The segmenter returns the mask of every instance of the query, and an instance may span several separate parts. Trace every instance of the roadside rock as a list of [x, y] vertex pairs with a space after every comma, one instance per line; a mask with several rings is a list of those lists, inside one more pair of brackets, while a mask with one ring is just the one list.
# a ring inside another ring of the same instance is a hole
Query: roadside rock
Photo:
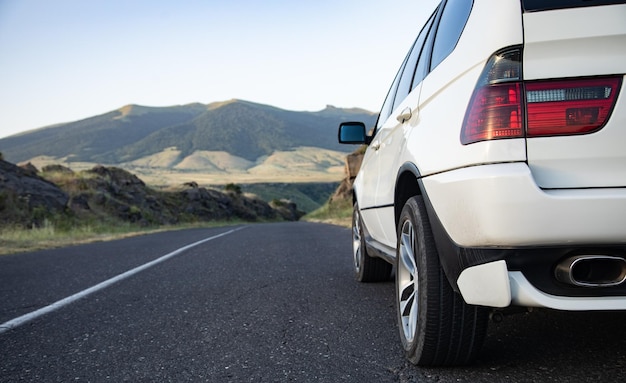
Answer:
[[346, 156], [345, 163], [345, 171], [346, 177], [342, 181], [335, 192], [330, 199], [331, 203], [340, 200], [352, 200], [352, 186], [361, 165], [363, 157], [362, 149], [361, 151], [360, 149]]
[[280, 214], [284, 220], [293, 221], [298, 221], [301, 217], [305, 215], [305, 212], [298, 210], [297, 205], [291, 201], [284, 199], [279, 200], [275, 200], [270, 202], [270, 206]]
[[121, 168], [98, 166], [86, 171], [77, 172], [60, 165], [50, 165], [42, 169], [45, 179], [37, 174], [37, 169], [29, 163], [20, 167], [0, 160], [0, 225], [17, 224], [26, 227], [38, 226], [48, 219], [64, 217], [73, 220], [87, 219], [116, 220], [143, 225], [161, 225], [185, 222], [238, 219], [250, 221], [281, 219], [286, 220], [297, 220], [303, 215], [293, 203], [286, 202], [272, 205], [254, 196], [230, 191], [223, 192], [198, 186], [197, 182], [188, 182], [177, 190], [163, 191], [150, 188], [137, 176]]
[[0, 223], [5, 224], [9, 223], [26, 226], [40, 225], [49, 214], [66, 213], [66, 206], [69, 199], [68, 194], [52, 183], [32, 173], [33, 169], [29, 167], [25, 169], [0, 159]]
[[25, 174], [32, 175], [37, 175], [37, 174], [39, 171], [32, 163], [28, 162], [28, 163], [23, 164], [19, 164], [17, 165], [27, 173]]

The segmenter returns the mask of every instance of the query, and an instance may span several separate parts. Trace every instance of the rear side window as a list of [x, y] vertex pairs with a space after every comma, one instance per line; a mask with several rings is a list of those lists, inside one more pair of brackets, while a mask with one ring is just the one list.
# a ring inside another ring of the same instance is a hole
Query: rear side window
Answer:
[[446, 2], [437, 30], [433, 47], [431, 62], [431, 70], [441, 63], [454, 49], [459, 39], [471, 12], [473, 2], [469, 0], [450, 0]]
[[523, 0], [522, 2], [524, 10], [527, 12], [548, 10], [569, 8], [591, 6], [603, 5], [622, 4], [626, 3], [626, 0], [551, 0]]
[[415, 70], [413, 82], [411, 90], [413, 90], [424, 79], [427, 74], [428, 66], [430, 63], [430, 59], [431, 47], [434, 33], [433, 28], [431, 28], [432, 25], [436, 16], [437, 11], [431, 16], [427, 26], [430, 30], [426, 39], [424, 46]]
[[[406, 57], [393, 82], [381, 109], [376, 126], [376, 132], [380, 129], [392, 112], [395, 107], [409, 92], [409, 88], [414, 77], [416, 63], [423, 49], [426, 37], [434, 19], [434, 13], [424, 26]], [[400, 99], [397, 101], [397, 93], [401, 94]], [[397, 89], [401, 87], [401, 92]]]
[[[399, 83], [392, 109], [393, 110], [403, 101], [412, 89], [411, 85], [414, 81], [415, 72], [418, 61], [423, 51], [424, 44], [431, 25], [434, 18], [434, 14], [427, 22], [418, 36], [409, 55]], [[420, 77], [419, 81], [421, 81]]]
[[402, 65], [393, 82], [384, 102], [378, 117], [378, 120], [376, 126], [376, 132], [380, 129], [391, 113], [394, 99], [400, 78], [403, 72], [403, 70], [406, 64], [406, 58]]

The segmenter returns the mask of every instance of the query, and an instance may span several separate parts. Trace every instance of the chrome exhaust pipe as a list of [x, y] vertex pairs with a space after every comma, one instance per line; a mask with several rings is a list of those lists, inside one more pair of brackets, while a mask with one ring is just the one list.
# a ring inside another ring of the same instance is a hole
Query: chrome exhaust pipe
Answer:
[[584, 287], [607, 287], [619, 285], [626, 281], [626, 259], [617, 256], [597, 255], [576, 255], [568, 258], [560, 262], [555, 269], [555, 276], [558, 281], [572, 285]]

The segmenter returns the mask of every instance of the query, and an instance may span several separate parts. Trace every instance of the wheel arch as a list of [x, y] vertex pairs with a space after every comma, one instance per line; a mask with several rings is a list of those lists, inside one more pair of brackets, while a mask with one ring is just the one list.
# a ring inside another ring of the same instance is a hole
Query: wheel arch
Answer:
[[419, 195], [426, 196], [423, 190], [423, 186], [420, 181], [421, 176], [419, 170], [415, 164], [411, 163], [405, 163], [400, 167], [395, 184], [394, 201], [394, 215], [396, 227], [397, 228], [402, 210], [407, 200], [414, 196]]
[[423, 197], [427, 210], [427, 215], [433, 232], [438, 255], [441, 264], [445, 274], [451, 286], [456, 292], [460, 292], [457, 282], [458, 277], [462, 269], [459, 262], [460, 253], [460, 249], [450, 238], [435, 211], [429, 199], [423, 184], [421, 173], [415, 164], [411, 163], [405, 163], [400, 168], [396, 180], [394, 196], [394, 209], [396, 230], [397, 232], [401, 212], [407, 200], [414, 196], [419, 195]]

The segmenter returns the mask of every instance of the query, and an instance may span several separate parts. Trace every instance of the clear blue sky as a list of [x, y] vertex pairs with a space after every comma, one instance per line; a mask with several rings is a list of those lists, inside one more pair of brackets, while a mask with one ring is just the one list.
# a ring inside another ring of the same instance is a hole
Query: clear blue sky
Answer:
[[271, 105], [290, 110], [320, 111], [328, 104], [340, 107], [360, 107], [377, 112], [395, 73], [427, 15], [418, 12], [418, 3], [435, 4], [437, 0], [327, 0], [305, 1], [283, 0], [52, 0], [0, 0], [0, 137], [57, 123], [74, 121], [100, 114], [131, 104], [151, 106], [168, 106], [196, 102], [207, 103], [235, 98]]

